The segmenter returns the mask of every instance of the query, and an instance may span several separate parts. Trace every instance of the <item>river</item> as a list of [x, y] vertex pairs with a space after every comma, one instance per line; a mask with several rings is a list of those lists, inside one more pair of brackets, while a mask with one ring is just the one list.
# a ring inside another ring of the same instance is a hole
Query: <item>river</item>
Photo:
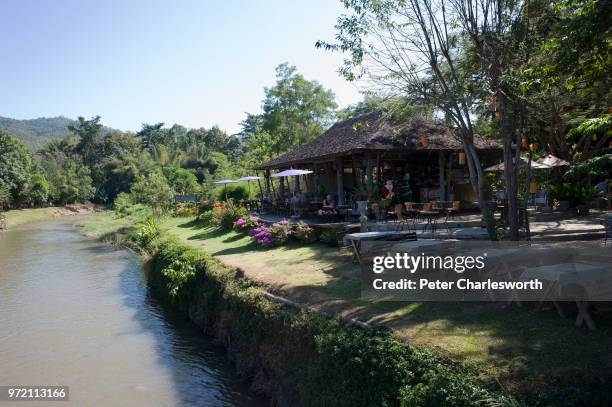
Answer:
[[[238, 380], [221, 349], [210, 344], [196, 327], [169, 311], [149, 294], [139, 257], [130, 252], [106, 246], [80, 235], [70, 219], [60, 219], [25, 226], [0, 233], [0, 385], [69, 385], [70, 402], [37, 402], [32, 405], [71, 406], [262, 406], [264, 402], [255, 396]], [[27, 406], [24, 402], [0, 402], [0, 406]]]

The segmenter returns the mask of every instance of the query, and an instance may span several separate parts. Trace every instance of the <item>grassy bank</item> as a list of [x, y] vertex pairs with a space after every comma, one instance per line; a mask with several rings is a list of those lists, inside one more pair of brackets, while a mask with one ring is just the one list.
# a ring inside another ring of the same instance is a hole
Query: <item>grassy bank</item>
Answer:
[[56, 216], [57, 208], [51, 207], [46, 208], [37, 208], [27, 209], [11, 210], [3, 213], [6, 218], [6, 224], [7, 228], [13, 228], [20, 225], [32, 222], [50, 219]]
[[335, 319], [329, 319], [315, 313], [300, 311], [269, 300], [260, 289], [233, 268], [223, 265], [211, 255], [183, 244], [175, 237], [169, 237], [149, 222], [137, 229], [119, 226], [131, 244], [150, 258], [149, 281], [155, 291], [202, 328], [205, 332], [227, 348], [240, 374], [250, 380], [254, 389], [270, 397], [279, 405], [306, 406], [473, 406], [513, 405], [511, 399], [481, 386], [472, 374], [432, 353], [407, 345], [388, 332], [377, 329], [358, 329]]
[[[598, 397], [603, 406], [609, 394], [606, 385], [610, 345], [608, 326], [602, 323], [598, 331], [593, 332], [575, 327], [571, 321], [560, 319], [554, 311], [539, 311], [530, 306], [510, 307], [500, 304], [410, 303], [384, 303], [366, 304], [359, 300], [359, 275], [348, 254], [327, 246], [291, 244], [282, 247], [258, 248], [245, 235], [204, 227], [185, 218], [167, 218], [162, 223], [164, 236], [176, 236], [182, 243], [209, 253], [232, 269], [238, 268], [248, 279], [284, 296], [322, 309], [376, 324], [383, 324], [393, 329], [394, 337], [415, 345], [420, 349], [458, 361], [465, 370], [478, 377], [480, 383], [494, 388], [498, 383], [505, 389], [530, 404], [551, 405], [576, 405], [585, 400], [593, 400]], [[134, 218], [144, 219], [141, 214], [134, 217], [117, 219], [110, 213], [101, 213], [88, 218], [83, 224], [89, 233], [102, 232], [112, 236], [112, 232], [119, 229], [129, 233]]]

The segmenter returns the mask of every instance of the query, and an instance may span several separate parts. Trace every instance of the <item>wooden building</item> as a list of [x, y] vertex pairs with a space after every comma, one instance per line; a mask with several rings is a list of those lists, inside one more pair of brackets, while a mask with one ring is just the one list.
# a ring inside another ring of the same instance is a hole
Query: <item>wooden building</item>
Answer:
[[[446, 125], [419, 117], [399, 122], [383, 111], [379, 110], [336, 123], [318, 137], [270, 161], [261, 164], [255, 169], [263, 170], [267, 180], [266, 185], [269, 193], [271, 171], [291, 168], [312, 170], [313, 174], [292, 180], [297, 188], [310, 194], [322, 196], [328, 193], [334, 195], [339, 203], [346, 203], [352, 194], [361, 191], [371, 191], [375, 200], [385, 180], [390, 179], [405, 192], [409, 190], [413, 202], [424, 202], [432, 200], [447, 201], [458, 200], [469, 203], [476, 201], [470, 184], [461, 138]], [[475, 135], [475, 144], [483, 164], [498, 162], [502, 155], [501, 144]], [[282, 181], [280, 194], [284, 193], [285, 185]]]

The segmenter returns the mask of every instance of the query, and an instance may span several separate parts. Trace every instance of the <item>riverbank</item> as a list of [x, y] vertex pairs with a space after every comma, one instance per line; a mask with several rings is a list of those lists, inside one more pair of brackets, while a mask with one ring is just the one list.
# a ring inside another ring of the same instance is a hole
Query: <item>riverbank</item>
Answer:
[[[499, 386], [529, 404], [550, 405], [573, 405], [607, 396], [606, 385], [610, 345], [607, 326], [603, 324], [597, 332], [578, 329], [569, 321], [558, 318], [555, 312], [537, 310], [532, 307], [508, 307], [503, 304], [407, 303], [387, 303], [367, 304], [359, 300], [359, 279], [349, 254], [343, 254], [338, 249], [319, 245], [304, 246], [293, 245], [263, 249], [254, 246], [247, 237], [233, 232], [226, 232], [202, 226], [186, 218], [167, 218], [161, 222], [164, 235], [177, 237], [184, 244], [212, 254], [231, 269], [238, 269], [248, 280], [272, 292], [321, 310], [391, 328], [394, 337], [439, 356], [444, 360], [453, 360], [481, 383], [492, 388]], [[113, 230], [133, 231], [133, 220], [126, 218], [115, 218], [111, 213], [99, 213], [83, 222], [85, 232], [96, 235], [96, 230], [102, 230], [107, 236], [113, 236]]]
[[0, 213], [5, 216], [6, 229], [15, 227], [23, 224], [50, 219], [57, 217], [80, 215], [93, 213], [96, 207], [92, 204], [75, 204], [61, 207], [31, 208], [11, 210]]
[[[245, 277], [239, 270], [220, 263], [209, 253], [187, 246], [175, 237], [148, 224], [136, 231], [121, 221], [117, 226], [122, 240], [128, 239], [134, 247], [149, 257], [149, 278], [151, 286], [170, 303], [185, 314], [207, 334], [226, 347], [240, 374], [251, 381], [253, 389], [271, 398], [275, 404], [291, 406], [370, 406], [387, 405], [391, 406], [432, 405], [465, 406], [512, 405], [511, 398], [500, 393], [499, 389], [488, 389], [479, 384], [475, 374], [434, 353], [408, 345], [387, 331], [373, 328], [358, 328], [334, 318], [328, 318], [313, 312], [300, 310], [269, 298], [264, 290]], [[103, 225], [104, 235], [110, 237], [108, 224], [99, 217], [80, 222], [88, 235]]]

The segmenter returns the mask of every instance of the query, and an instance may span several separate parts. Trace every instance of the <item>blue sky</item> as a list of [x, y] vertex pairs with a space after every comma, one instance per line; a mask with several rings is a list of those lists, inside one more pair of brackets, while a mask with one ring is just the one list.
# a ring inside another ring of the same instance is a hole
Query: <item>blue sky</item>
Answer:
[[230, 132], [236, 132], [245, 112], [259, 113], [264, 87], [273, 85], [276, 66], [285, 61], [296, 66], [307, 79], [315, 79], [335, 92], [338, 104], [342, 106], [361, 100], [358, 88], [337, 75], [342, 56], [314, 48], [316, 39], [333, 39], [335, 19], [344, 11], [338, 0], [168, 1], [99, 1], [89, 0], [59, 1], [3, 0], [0, 12], [0, 115], [22, 119], [63, 115], [68, 117], [101, 115], [104, 125], [125, 130], [138, 130], [142, 123], [164, 122], [168, 124], [179, 123], [188, 127], [209, 127], [215, 124]]

